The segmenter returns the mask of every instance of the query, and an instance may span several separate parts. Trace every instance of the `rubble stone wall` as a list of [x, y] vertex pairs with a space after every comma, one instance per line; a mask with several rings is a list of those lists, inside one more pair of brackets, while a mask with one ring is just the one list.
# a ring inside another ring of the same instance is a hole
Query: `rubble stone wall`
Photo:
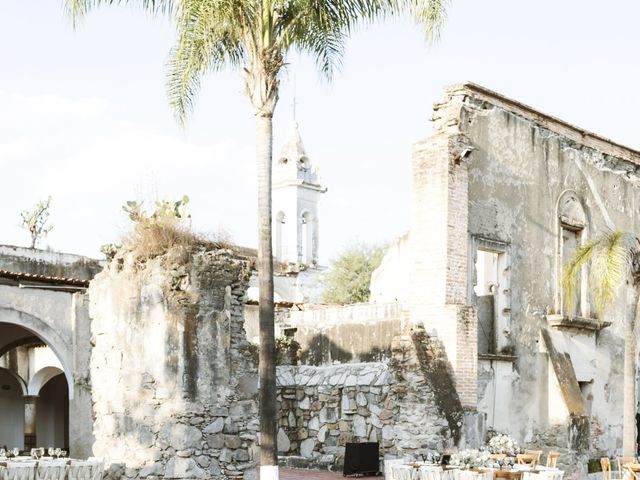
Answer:
[[255, 478], [255, 455], [258, 429], [257, 376], [255, 351], [246, 340], [242, 312], [248, 274], [247, 262], [227, 249], [189, 255], [185, 263], [184, 254], [168, 255], [140, 264], [125, 256], [118, 258], [92, 282], [90, 290], [93, 339], [94, 345], [90, 363], [94, 417], [94, 455], [105, 459], [111, 477], [161, 479]]
[[381, 456], [415, 456], [425, 449], [441, 450], [454, 444], [447, 414], [436, 401], [442, 387], [427, 373], [428, 367], [423, 365], [426, 360], [418, 355], [415, 342], [410, 335], [398, 335], [393, 344], [393, 356], [389, 362], [354, 363], [330, 366], [278, 366], [278, 396], [280, 411], [278, 439], [280, 454], [287, 457], [286, 462], [293, 466], [338, 469], [343, 463], [346, 442], [379, 442]]

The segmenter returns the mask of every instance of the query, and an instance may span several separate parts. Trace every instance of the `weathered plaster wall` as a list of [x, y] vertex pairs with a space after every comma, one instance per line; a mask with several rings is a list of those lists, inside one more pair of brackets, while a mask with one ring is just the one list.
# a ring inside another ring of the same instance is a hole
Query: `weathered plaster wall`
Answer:
[[[405, 298], [411, 323], [421, 325], [443, 346], [455, 376], [455, 385], [464, 407], [487, 415], [487, 427], [509, 432], [523, 443], [573, 451], [563, 460], [584, 466], [586, 455], [616, 454], [621, 445], [622, 375], [621, 322], [624, 312], [620, 300], [606, 312], [613, 325], [602, 330], [588, 296], [588, 276], [583, 273], [579, 319], [567, 327], [560, 286], [563, 257], [562, 225], [576, 233], [578, 243], [609, 228], [638, 232], [640, 154], [472, 84], [448, 87], [444, 101], [434, 105], [434, 134], [414, 147], [411, 229], [385, 260], [380, 273], [389, 272], [393, 278], [408, 277], [408, 292], [402, 292], [403, 282], [385, 282], [374, 276], [372, 288], [391, 298]], [[478, 280], [474, 265], [479, 248], [499, 253], [496, 293], [495, 353], [478, 357], [477, 346], [478, 324], [474, 286]], [[554, 330], [551, 352], [541, 339], [543, 329]]]
[[[567, 452], [564, 461], [580, 465], [575, 474], [579, 475], [587, 455], [614, 454], [620, 446], [622, 387], [620, 321], [624, 313], [619, 302], [606, 313], [614, 325], [600, 332], [598, 321], [586, 318], [568, 328], [562, 325], [561, 307], [562, 221], [580, 233], [582, 241], [611, 227], [638, 232], [639, 176], [640, 154], [619, 146], [477, 86], [465, 84], [447, 89], [447, 99], [434, 107], [434, 135], [414, 148], [414, 196], [409, 255], [413, 256], [415, 268], [411, 274], [411, 319], [420, 322], [443, 342], [456, 374], [456, 386], [466, 405], [473, 407], [473, 393], [467, 384], [476, 378], [478, 409], [487, 415], [491, 427], [508, 431], [525, 444], [555, 447]], [[473, 288], [476, 281], [474, 262], [479, 245], [497, 246], [508, 259], [502, 263], [505, 280], [496, 294], [502, 295], [497, 335], [498, 356], [478, 362], [470, 332], [477, 331]], [[593, 317], [585, 274], [582, 279], [581, 317]], [[543, 345], [540, 332], [545, 329], [555, 330], [549, 345]], [[472, 363], [480, 367], [476, 375]]]
[[[548, 426], [555, 424], [553, 412], [540, 407], [546, 403], [539, 393], [547, 391], [548, 381], [540, 360], [547, 355], [540, 344], [540, 329], [549, 328], [545, 316], [557, 308], [554, 302], [559, 284], [556, 265], [558, 238], [558, 203], [564, 191], [572, 190], [583, 206], [586, 216], [585, 234], [594, 235], [607, 229], [609, 217], [616, 228], [637, 232], [640, 222], [635, 214], [640, 198], [636, 164], [612, 155], [614, 147], [588, 141], [579, 142], [555, 128], [552, 122], [546, 124], [508, 107], [467, 92], [450, 92], [456, 103], [464, 99], [458, 116], [460, 131], [468, 138], [474, 149], [461, 167], [468, 170], [469, 207], [469, 235], [506, 243], [510, 254], [511, 312], [510, 332], [517, 359], [514, 366], [520, 378], [514, 385], [511, 401], [504, 406], [514, 421], [512, 427], [523, 441], [536, 441], [536, 435], [547, 435]], [[598, 426], [590, 434], [599, 438], [593, 445], [607, 445], [609, 454], [621, 445], [610, 435], [619, 433], [622, 392], [621, 364], [608, 360], [621, 355], [620, 324], [616, 321], [613, 326], [599, 334], [591, 330], [566, 330], [557, 333], [564, 337], [578, 382], [591, 382], [591, 423]], [[608, 319], [622, 318], [618, 305], [608, 312]], [[603, 452], [594, 448], [593, 456]], [[565, 444], [567, 432], [565, 427], [563, 434]]]
[[105, 458], [113, 476], [123, 475], [130, 478], [255, 478], [254, 446], [259, 425], [257, 413], [257, 374], [254, 350], [246, 340], [242, 315], [248, 272], [247, 261], [228, 250], [195, 253], [186, 260], [186, 275], [177, 278], [170, 273], [185, 261], [184, 255], [169, 254], [138, 266], [125, 257], [122, 270], [117, 259], [93, 281], [90, 288], [92, 328], [95, 345], [91, 355], [91, 377], [95, 419], [93, 454]]
[[6, 245], [0, 245], [0, 270], [36, 274], [55, 277], [72, 278], [83, 280], [90, 280], [103, 269], [103, 262], [78, 255]]
[[396, 302], [391, 303], [361, 304], [342, 306], [306, 306], [301, 310], [290, 310], [288, 317], [283, 317], [279, 323], [279, 328], [296, 328], [295, 339], [301, 344], [300, 363], [311, 365], [323, 365], [335, 363], [361, 362], [390, 360], [392, 351], [392, 343], [395, 336], [403, 330], [403, 312], [400, 304]]
[[372, 272], [370, 289], [371, 291], [371, 302], [396, 302], [407, 303], [409, 299], [408, 296], [410, 290], [409, 285], [410, 272], [412, 267], [411, 257], [406, 253], [410, 245], [409, 238], [409, 231], [394, 241], [388, 248], [378, 268]]

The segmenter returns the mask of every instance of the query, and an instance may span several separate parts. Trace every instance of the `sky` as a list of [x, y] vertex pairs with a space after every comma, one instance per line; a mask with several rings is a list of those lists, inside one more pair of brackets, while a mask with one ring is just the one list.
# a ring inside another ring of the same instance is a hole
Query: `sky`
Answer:
[[[100, 258], [99, 245], [118, 241], [129, 226], [121, 207], [127, 200], [177, 199], [189, 194], [194, 230], [209, 234], [224, 232], [240, 245], [256, 246], [256, 206], [254, 158], [254, 120], [242, 90], [242, 78], [239, 72], [227, 71], [205, 77], [195, 110], [184, 129], [176, 124], [165, 97], [165, 61], [175, 35], [170, 19], [153, 17], [127, 6], [95, 9], [75, 30], [63, 11], [61, 0], [0, 0], [0, 244], [29, 245], [29, 234], [19, 226], [21, 211], [52, 195], [51, 220], [54, 228], [40, 246]], [[293, 118], [292, 99], [296, 97], [296, 119], [311, 162], [318, 167], [327, 190], [320, 207], [320, 258], [324, 265], [352, 242], [378, 243], [392, 240], [408, 228], [412, 144], [430, 135], [431, 105], [443, 98], [442, 86], [469, 80], [623, 144], [638, 149], [640, 56], [639, 3], [630, 0], [605, 3], [591, 0], [449, 0], [447, 20], [438, 43], [428, 47], [420, 30], [408, 19], [394, 19], [359, 29], [348, 41], [342, 66], [330, 83], [320, 77], [311, 60], [292, 55], [281, 80], [281, 95], [273, 125], [276, 155]]]

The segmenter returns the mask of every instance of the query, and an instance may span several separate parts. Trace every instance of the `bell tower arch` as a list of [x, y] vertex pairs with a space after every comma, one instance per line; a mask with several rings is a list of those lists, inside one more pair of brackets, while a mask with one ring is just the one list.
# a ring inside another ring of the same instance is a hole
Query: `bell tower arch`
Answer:
[[314, 267], [318, 265], [319, 231], [319, 201], [321, 196], [327, 189], [321, 185], [318, 170], [310, 161], [303, 144], [297, 122], [292, 122], [288, 135], [280, 153], [275, 159], [272, 190], [273, 208], [274, 253], [277, 260], [286, 263], [299, 264]]

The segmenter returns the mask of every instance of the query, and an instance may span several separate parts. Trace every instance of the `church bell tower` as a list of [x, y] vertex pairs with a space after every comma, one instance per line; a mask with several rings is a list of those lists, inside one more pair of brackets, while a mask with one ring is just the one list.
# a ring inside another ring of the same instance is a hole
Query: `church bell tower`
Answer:
[[290, 127], [287, 138], [279, 155], [274, 159], [272, 195], [273, 227], [273, 239], [274, 255], [278, 261], [312, 267], [316, 267], [318, 263], [319, 228], [318, 207], [320, 196], [327, 189], [321, 185], [317, 169], [311, 165], [300, 136], [297, 122], [293, 122]]

